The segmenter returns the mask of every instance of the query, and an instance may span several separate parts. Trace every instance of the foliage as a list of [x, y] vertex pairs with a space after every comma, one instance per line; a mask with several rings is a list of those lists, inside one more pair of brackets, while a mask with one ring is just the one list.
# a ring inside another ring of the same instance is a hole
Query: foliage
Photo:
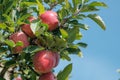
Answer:
[[[46, 49], [49, 50], [56, 51], [60, 53], [61, 59], [64, 59], [70, 61], [71, 59], [68, 55], [74, 54], [82, 57], [82, 53], [80, 49], [81, 47], [85, 48], [88, 44], [81, 42], [82, 37], [83, 37], [81, 32], [80, 31], [81, 29], [86, 30], [89, 28], [87, 24], [84, 24], [80, 22], [85, 18], [89, 18], [93, 20], [96, 23], [104, 30], [106, 29], [105, 24], [102, 19], [98, 14], [92, 13], [98, 11], [99, 11], [99, 7], [107, 7], [106, 3], [95, 1], [92, 2], [88, 0], [0, 0], [0, 65], [3, 69], [0, 74], [0, 80], [4, 79], [4, 75], [9, 68], [12, 68], [12, 71], [10, 73], [10, 78], [11, 80], [18, 75], [20, 75], [23, 79], [24, 80], [35, 80], [37, 79], [39, 75], [34, 70], [32, 62], [32, 58], [34, 54], [38, 51]], [[27, 23], [31, 25], [32, 30], [36, 36], [36, 38], [34, 39], [29, 38], [30, 44], [30, 46], [29, 46], [23, 50], [21, 54], [13, 54], [12, 50], [15, 46], [19, 46], [23, 43], [19, 42], [15, 44], [13, 41], [9, 40], [9, 36], [12, 34], [21, 30], [20, 26], [25, 23]], [[37, 19], [39, 16], [39, 14], [41, 14], [47, 10], [52, 10], [58, 13], [58, 15], [59, 23], [58, 28], [53, 31], [48, 31], [47, 25], [42, 23], [39, 19], [36, 20], [31, 23], [28, 22], [27, 19], [31, 15], [36, 17]], [[72, 69], [72, 64], [70, 64], [64, 68], [64, 70], [59, 72], [57, 76], [59, 80], [66, 80], [70, 74], [70, 73]], [[36, 44], [35, 41], [41, 42], [41, 44]], [[80, 41], [76, 44], [75, 41]]]

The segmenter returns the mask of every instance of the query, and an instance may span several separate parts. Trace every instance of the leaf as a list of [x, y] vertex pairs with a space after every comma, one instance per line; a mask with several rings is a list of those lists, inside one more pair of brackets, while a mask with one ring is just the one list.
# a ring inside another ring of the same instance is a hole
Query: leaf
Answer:
[[74, 7], [75, 8], [77, 8], [78, 4], [81, 4], [82, 2], [82, 0], [72, 0]]
[[0, 23], [0, 29], [6, 29], [7, 25], [4, 23]]
[[6, 52], [7, 50], [8, 49], [4, 47], [0, 47], [0, 54]]
[[58, 0], [58, 3], [60, 4], [65, 1], [63, 0]]
[[38, 4], [34, 2], [21, 2], [21, 5], [24, 5], [29, 6], [34, 5], [34, 6]]
[[68, 51], [64, 50], [65, 51], [62, 51], [60, 55], [61, 55], [62, 59], [66, 59], [67, 61], [71, 61], [71, 59], [68, 54]]
[[12, 7], [16, 5], [18, 0], [14, 0], [12, 1], [8, 1], [10, 2], [6, 5], [5, 12], [3, 13], [8, 14], [8, 12], [11, 12], [9, 11], [13, 8]]
[[89, 12], [98, 11], [99, 9], [94, 6], [91, 6], [88, 4], [85, 5], [84, 4], [81, 10], [81, 12]]
[[5, 79], [0, 77], [0, 80], [5, 80]]
[[65, 29], [60, 29], [60, 31], [62, 35], [63, 38], [68, 38], [68, 34], [67, 31], [63, 30]]
[[5, 63], [5, 67], [10, 67], [16, 64], [16, 61], [14, 60], [10, 60]]
[[79, 45], [81, 47], [86, 48], [87, 46], [87, 44], [82, 42], [76, 44]]
[[68, 0], [65, 0], [65, 3], [66, 7], [65, 5], [66, 9], [68, 9], [70, 8], [70, 4]]
[[23, 42], [22, 41], [18, 41], [15, 45], [16, 46], [23, 46]]
[[80, 27], [81, 29], [88, 30], [89, 29], [88, 25], [79, 23], [73, 26]]
[[23, 52], [28, 53], [34, 53], [44, 49], [43, 47], [39, 47], [34, 45], [30, 45], [32, 46], [29, 46], [25, 48], [24, 48]]
[[68, 77], [70, 74], [72, 70], [72, 63], [68, 65], [64, 68], [64, 70], [59, 72], [57, 76], [57, 80], [65, 80], [67, 77], [68, 79]]
[[89, 14], [88, 17], [98, 24], [104, 31], [106, 28], [106, 26], [104, 22], [100, 16], [96, 14]]
[[68, 31], [68, 40], [67, 38], [68, 43], [72, 43], [75, 39], [76, 41], [77, 36], [78, 38], [79, 32], [79, 28], [77, 27], [75, 27], [69, 30]]
[[15, 47], [15, 43], [11, 40], [5, 40], [5, 43], [11, 47], [13, 47], [11, 48]]
[[38, 1], [40, 0], [36, 0], [38, 5], [39, 14], [40, 14], [44, 13], [45, 9], [43, 5], [41, 5], [43, 4]]
[[95, 2], [90, 3], [90, 6], [98, 6], [103, 7], [107, 7], [107, 5], [103, 2], [93, 1]]

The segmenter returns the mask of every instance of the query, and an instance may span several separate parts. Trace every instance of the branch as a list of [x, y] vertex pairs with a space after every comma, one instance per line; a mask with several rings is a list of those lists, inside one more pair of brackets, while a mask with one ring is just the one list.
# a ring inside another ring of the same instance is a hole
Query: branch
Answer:
[[54, 2], [54, 3], [50, 5], [50, 10], [52, 10], [58, 3], [59, 2]]

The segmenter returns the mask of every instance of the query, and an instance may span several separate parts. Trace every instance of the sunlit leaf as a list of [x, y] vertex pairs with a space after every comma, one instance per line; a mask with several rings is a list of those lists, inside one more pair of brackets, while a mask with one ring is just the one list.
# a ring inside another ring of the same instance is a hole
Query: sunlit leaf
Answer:
[[60, 29], [60, 31], [62, 35], [63, 38], [67, 38], [68, 36], [67, 30], [66, 32], [64, 29]]
[[0, 23], [0, 29], [6, 29], [7, 25], [4, 23]]
[[11, 47], [13, 47], [11, 48], [15, 47], [15, 43], [11, 40], [5, 40], [5, 43]]
[[89, 14], [88, 17], [98, 24], [104, 31], [106, 28], [105, 24], [101, 17], [99, 15], [95, 14]]
[[72, 63], [68, 65], [64, 68], [64, 70], [59, 72], [57, 76], [57, 80], [65, 80], [67, 77], [68, 79], [68, 77], [70, 74], [72, 70]]
[[39, 14], [40, 14], [44, 13], [45, 9], [42, 3], [40, 2], [38, 1], [40, 0], [36, 0], [38, 5]]
[[107, 7], [107, 5], [103, 2], [93, 1], [95, 2], [90, 3], [90, 6], [96, 6]]

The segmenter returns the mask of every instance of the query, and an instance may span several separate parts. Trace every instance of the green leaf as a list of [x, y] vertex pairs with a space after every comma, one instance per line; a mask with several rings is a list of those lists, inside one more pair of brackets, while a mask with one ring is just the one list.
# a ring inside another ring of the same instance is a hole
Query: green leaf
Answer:
[[5, 67], [10, 67], [16, 64], [16, 61], [14, 60], [10, 60], [5, 63]]
[[75, 27], [67, 31], [68, 33], [68, 37], [67, 41], [70, 43], [71, 43], [75, 40], [76, 40], [79, 34], [79, 28], [77, 27]]
[[22, 41], [18, 41], [15, 45], [16, 46], [23, 46], [23, 42]]
[[34, 6], [38, 4], [34, 2], [21, 2], [21, 5], [24, 5], [29, 6], [34, 5]]
[[12, 7], [16, 5], [18, 0], [13, 0], [15, 1], [8, 1], [10, 2], [6, 5], [5, 12], [3, 13], [8, 14], [8, 12], [11, 12], [9, 11], [13, 8]]
[[99, 9], [94, 6], [91, 6], [88, 4], [85, 5], [84, 4], [81, 10], [81, 12], [89, 12], [98, 11]]
[[65, 0], [65, 5], [66, 9], [69, 9], [70, 8], [70, 4], [68, 0]]
[[65, 51], [62, 51], [60, 55], [61, 55], [62, 59], [66, 59], [67, 61], [71, 61], [71, 59], [68, 54], [69, 54], [68, 51], [64, 50]]
[[6, 29], [7, 25], [4, 23], [0, 23], [0, 29]]
[[78, 4], [81, 4], [82, 2], [82, 0], [72, 0], [74, 7], [75, 8], [77, 8]]
[[73, 26], [80, 27], [81, 29], [88, 30], [89, 28], [89, 26], [85, 24], [77, 23], [79, 24], [77, 24]]
[[39, 47], [34, 45], [30, 45], [32, 46], [29, 46], [25, 48], [24, 48], [23, 52], [28, 53], [34, 53], [44, 49], [43, 47]]
[[107, 5], [103, 2], [93, 1], [95, 2], [90, 3], [90, 6], [98, 6], [103, 7], [107, 7]]
[[65, 29], [60, 29], [60, 31], [62, 35], [63, 38], [68, 38], [68, 34], [67, 31], [63, 30]]
[[4, 47], [0, 47], [0, 54], [6, 52], [7, 50], [8, 49]]
[[60, 4], [65, 1], [63, 0], [58, 0], [58, 3]]
[[101, 17], [99, 15], [95, 14], [89, 14], [88, 17], [98, 24], [104, 31], [106, 28], [105, 24]]
[[86, 48], [87, 46], [87, 44], [82, 42], [76, 44], [79, 45], [81, 47]]
[[39, 14], [40, 14], [44, 13], [45, 9], [42, 3], [39, 2], [39, 0], [35, 0], [37, 1]]
[[5, 80], [5, 79], [0, 77], [0, 80]]
[[13, 47], [11, 48], [15, 47], [15, 43], [11, 40], [5, 40], [5, 43], [11, 47]]
[[67, 77], [68, 79], [68, 77], [70, 74], [72, 70], [72, 63], [68, 65], [64, 68], [64, 70], [59, 72], [57, 76], [57, 80], [65, 80]]
[[65, 48], [66, 48], [67, 44], [65, 40], [56, 36], [54, 40], [55, 40], [55, 42], [53, 46], [58, 49]]

